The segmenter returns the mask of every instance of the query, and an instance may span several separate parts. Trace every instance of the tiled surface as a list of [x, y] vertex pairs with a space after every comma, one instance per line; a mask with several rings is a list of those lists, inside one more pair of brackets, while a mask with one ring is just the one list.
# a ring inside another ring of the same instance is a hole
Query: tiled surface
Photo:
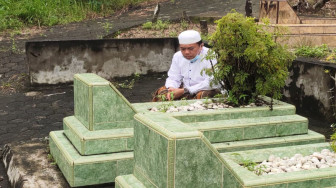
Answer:
[[237, 182], [245, 187], [294, 187], [321, 187], [336, 186], [336, 178], [334, 178], [336, 173], [336, 168], [328, 168], [312, 170], [308, 170], [295, 172], [268, 175], [258, 176], [237, 164], [242, 159], [249, 159], [255, 162], [260, 162], [268, 158], [268, 156], [272, 154], [281, 157], [290, 157], [297, 153], [300, 153], [305, 156], [313, 153], [314, 152], [319, 152], [325, 148], [331, 149], [329, 143], [320, 143], [316, 144], [312, 144], [296, 146], [292, 146], [276, 148], [232, 152], [221, 154], [224, 159], [227, 166], [227, 170], [230, 171], [231, 175], [224, 175], [224, 177], [233, 175]]
[[280, 137], [268, 138], [249, 140], [238, 141], [219, 143], [214, 143], [213, 145], [220, 153], [225, 152], [239, 151], [255, 149], [270, 148], [287, 146], [296, 145], [300, 145], [316, 143], [321, 143], [325, 142], [325, 138], [324, 135], [317, 133], [313, 131], [308, 131], [308, 134], [289, 136]]
[[148, 181], [152, 182], [155, 186], [160, 187], [167, 187], [168, 171], [167, 173], [168, 165], [168, 140], [164, 137], [140, 123], [136, 123], [134, 130], [134, 135], [135, 143], [134, 147], [137, 150], [134, 150], [135, 170], [137, 170], [136, 177], [146, 184]]
[[80, 80], [78, 78], [74, 77], [74, 113], [78, 120], [82, 122], [84, 126], [90, 129], [90, 124], [92, 123], [92, 119], [90, 119], [90, 110], [89, 106], [90, 107], [91, 100], [89, 95], [90, 93], [90, 87]]
[[147, 187], [143, 185], [134, 175], [130, 174], [128, 175], [118, 176], [115, 181], [115, 187], [118, 188], [130, 188], [128, 187], [137, 188], [145, 188]]
[[50, 149], [53, 156], [62, 172], [71, 186], [80, 186], [107, 183], [113, 182], [116, 176], [121, 175], [128, 174], [132, 173], [134, 161], [133, 160], [133, 152], [128, 152], [108, 154], [95, 155], [87, 156], [81, 156], [66, 137], [64, 136], [63, 131], [54, 131], [50, 133]]
[[202, 131], [209, 141], [214, 143], [219, 142], [246, 140], [279, 136], [283, 136], [301, 134], [306, 134], [308, 129], [308, 120], [302, 116], [296, 115], [288, 115], [284, 116], [260, 117], [252, 118], [234, 119], [203, 122], [188, 123], [190, 126]]
[[134, 108], [131, 105], [120, 93], [116, 88], [107, 81], [98, 76], [94, 74], [76, 74], [74, 80], [74, 91], [75, 111], [75, 115], [83, 124], [85, 126], [90, 130], [100, 130], [120, 128], [129, 128], [133, 127], [134, 120], [133, 119], [135, 112]]
[[115, 129], [103, 130], [93, 131], [89, 131], [77, 118], [73, 116], [68, 117], [64, 118], [63, 122], [65, 134], [82, 156], [83, 155], [91, 155], [96, 154], [117, 152], [126, 151], [132, 151], [134, 142], [133, 137], [133, 128]]
[[185, 139], [176, 141], [175, 174], [175, 187], [222, 187], [222, 163], [210, 149], [204, 144], [200, 138], [196, 139]]

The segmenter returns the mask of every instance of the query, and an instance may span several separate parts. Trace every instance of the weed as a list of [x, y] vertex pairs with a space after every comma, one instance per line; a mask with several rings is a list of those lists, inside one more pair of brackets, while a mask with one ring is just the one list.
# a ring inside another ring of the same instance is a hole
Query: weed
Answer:
[[47, 158], [51, 165], [56, 165], [57, 164], [52, 155], [49, 153], [47, 156]]
[[296, 49], [295, 51], [295, 55], [305, 57], [317, 58], [321, 58], [326, 57], [329, 51], [328, 45], [324, 44], [323, 45], [314, 47], [310, 46], [302, 46]]
[[186, 20], [182, 20], [181, 22], [181, 26], [183, 30], [184, 30], [188, 29], [189, 25], [189, 24]]
[[156, 23], [148, 22], [144, 23], [142, 26], [143, 29], [145, 29], [152, 30], [150, 29], [159, 30], [164, 30], [168, 28], [169, 24], [169, 22], [167, 21], [158, 20]]
[[168, 28], [169, 24], [169, 22], [167, 21], [158, 20], [154, 25], [153, 28], [156, 30], [163, 30]]
[[109, 33], [113, 27], [114, 26], [110, 23], [107, 22], [103, 24], [103, 29], [104, 27], [105, 34], [109, 34]]
[[179, 34], [175, 31], [171, 31], [169, 34], [170, 37], [177, 37], [178, 35]]
[[120, 83], [117, 83], [117, 86], [124, 89], [131, 89], [133, 88], [136, 81], [140, 79], [140, 75], [139, 73], [135, 73], [132, 75], [132, 79], [129, 81], [127, 78], [124, 82]]
[[143, 24], [142, 27], [144, 29], [152, 29], [153, 27], [153, 23], [151, 22], [147, 22]]
[[187, 97], [183, 97], [182, 99], [181, 97], [181, 105], [184, 106], [188, 106], [189, 104], [189, 103], [186, 98]]
[[259, 165], [255, 162], [249, 159], [244, 159], [241, 155], [237, 153], [234, 153], [230, 155], [234, 155], [237, 159], [236, 162], [240, 164], [242, 166], [246, 168], [250, 171], [254, 172], [258, 176], [263, 174], [264, 173], [266, 168], [265, 165]]

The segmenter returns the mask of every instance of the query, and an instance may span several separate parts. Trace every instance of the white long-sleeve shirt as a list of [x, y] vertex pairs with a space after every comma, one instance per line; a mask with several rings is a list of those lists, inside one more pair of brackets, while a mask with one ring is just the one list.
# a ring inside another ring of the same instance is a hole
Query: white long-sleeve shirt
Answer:
[[[183, 87], [188, 89], [188, 90], [192, 95], [202, 90], [212, 90], [218, 87], [210, 88], [210, 77], [203, 72], [203, 76], [201, 73], [203, 69], [211, 68], [210, 60], [206, 60], [205, 57], [209, 49], [205, 47], [203, 47], [200, 53], [200, 58], [195, 62], [190, 64], [190, 61], [183, 57], [181, 51], [175, 53], [173, 57], [171, 66], [168, 72], [168, 77], [166, 80], [165, 86], [168, 88], [170, 87], [175, 88], [179, 88], [183, 81]], [[214, 58], [211, 63], [214, 65], [218, 62]]]

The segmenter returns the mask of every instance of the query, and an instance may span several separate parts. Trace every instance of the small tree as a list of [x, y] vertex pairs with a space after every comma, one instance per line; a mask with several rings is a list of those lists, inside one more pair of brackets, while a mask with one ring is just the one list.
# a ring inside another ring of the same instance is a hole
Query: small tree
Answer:
[[222, 88], [227, 90], [229, 94], [228, 100], [237, 105], [243, 105], [254, 101], [258, 95], [267, 95], [278, 100], [281, 96], [281, 90], [284, 85], [288, 75], [288, 68], [295, 56], [284, 47], [274, 41], [275, 33], [271, 33], [267, 31], [267, 24], [256, 24], [253, 18], [245, 16], [233, 11], [217, 21], [217, 28], [215, 32], [210, 38], [210, 45], [213, 45], [212, 50], [213, 54], [209, 54], [208, 58], [216, 54], [218, 63], [214, 65], [212, 70], [205, 72], [214, 77], [212, 84], [220, 84]]

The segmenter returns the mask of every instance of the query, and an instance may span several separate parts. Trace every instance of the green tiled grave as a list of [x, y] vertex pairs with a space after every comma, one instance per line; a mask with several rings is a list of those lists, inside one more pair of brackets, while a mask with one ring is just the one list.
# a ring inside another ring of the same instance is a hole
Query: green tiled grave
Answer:
[[111, 83], [104, 79], [94, 74], [88, 73], [86, 74], [76, 74], [74, 77], [74, 105], [75, 117], [86, 127], [90, 130], [102, 130], [109, 129], [128, 128], [132, 128], [134, 121], [133, 116], [136, 112], [132, 106], [124, 97]]
[[107, 153], [117, 152], [124, 151], [133, 151], [133, 146], [134, 142], [133, 137], [133, 128], [113, 129], [106, 130], [90, 131], [74, 116], [70, 116], [63, 119], [64, 132], [67, 137], [72, 143], [81, 155], [89, 155]]
[[[305, 151], [303, 144], [319, 143], [325, 141], [323, 136], [307, 129], [307, 119], [295, 114], [295, 106], [274, 100], [273, 111], [268, 106], [247, 108], [233, 108], [172, 113], [148, 112], [149, 108], [170, 104], [178, 106], [196, 102], [196, 100], [152, 103], [140, 103], [130, 104], [110, 82], [93, 74], [76, 74], [74, 80], [74, 92], [75, 112], [74, 116], [64, 118], [64, 131], [55, 131], [50, 133], [50, 150], [62, 172], [71, 186], [81, 186], [107, 183], [116, 181], [116, 187], [248, 187], [252, 185], [263, 186], [275, 186], [282, 185], [284, 181], [275, 181], [268, 185], [265, 179], [252, 178], [244, 173], [242, 177], [238, 176], [241, 169], [235, 167], [236, 163], [230, 163], [231, 158], [226, 156], [231, 151], [240, 152], [244, 155], [253, 151], [276, 153], [290, 148]], [[316, 183], [331, 182], [330, 186], [335, 185], [332, 178], [313, 179], [308, 180], [312, 186]], [[285, 184], [287, 186], [298, 186], [302, 184], [302, 179]], [[315, 144], [310, 149], [328, 146]], [[254, 160], [262, 154], [255, 153]], [[263, 97], [264, 100], [269, 102], [271, 98]], [[263, 147], [265, 150], [250, 150]], [[134, 161], [132, 151], [134, 147]], [[219, 152], [228, 152], [221, 154]]]
[[73, 187], [88, 185], [101, 184], [106, 183], [113, 182], [116, 176], [126, 174], [132, 173], [133, 169], [133, 152], [112, 153], [108, 154], [85, 156], [80, 155], [77, 151], [65, 136], [64, 137], [63, 131], [51, 131], [50, 134], [50, 138], [49, 143], [50, 147], [50, 151], [56, 162], [69, 184]]
[[277, 174], [263, 175], [259, 176], [239, 165], [241, 159], [248, 159], [254, 162], [261, 162], [267, 159], [271, 154], [282, 158], [285, 157], [292, 157], [294, 154], [299, 153], [305, 156], [312, 154], [314, 152], [319, 152], [323, 149], [331, 149], [329, 143], [320, 143], [316, 144], [313, 144], [273, 148], [263, 149], [223, 153], [221, 155], [225, 161], [224, 178], [224, 187], [263, 187], [267, 188], [276, 187], [281, 187], [296, 188], [300, 187], [311, 188], [336, 186], [336, 168], [333, 167], [313, 170], [307, 170]]

